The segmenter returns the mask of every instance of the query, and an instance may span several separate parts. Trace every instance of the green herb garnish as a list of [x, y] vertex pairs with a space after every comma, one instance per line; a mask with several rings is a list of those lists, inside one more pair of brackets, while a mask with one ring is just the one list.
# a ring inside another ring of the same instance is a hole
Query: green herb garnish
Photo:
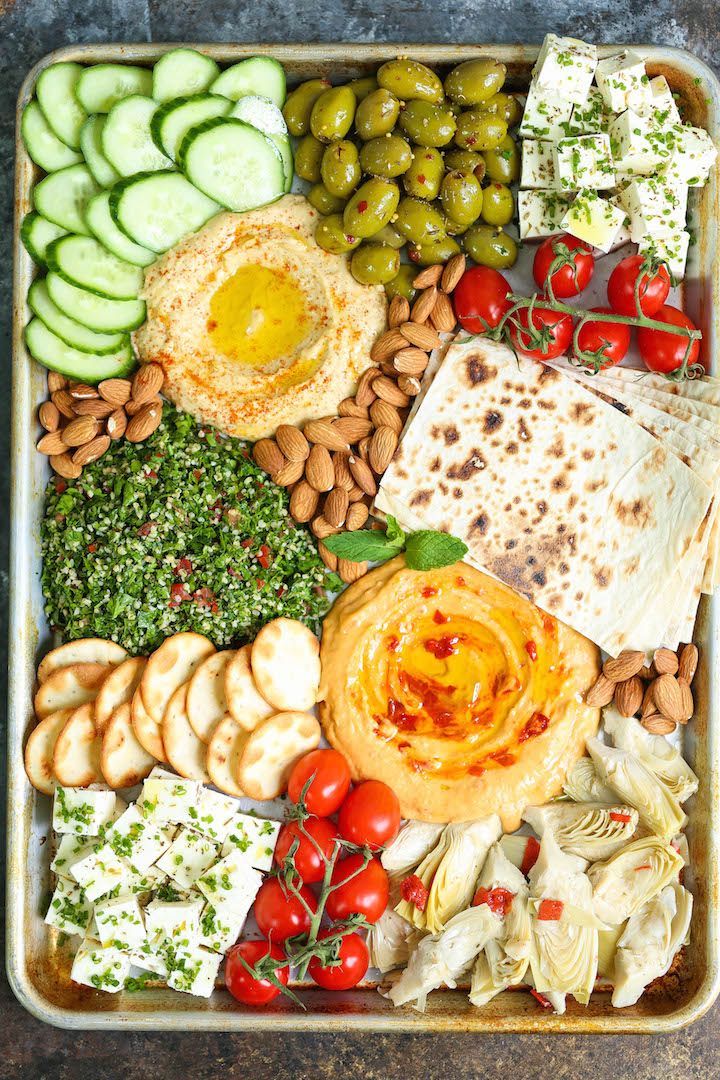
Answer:
[[387, 532], [363, 530], [329, 536], [323, 542], [334, 555], [355, 562], [368, 561], [383, 562], [399, 554], [404, 548], [407, 566], [412, 569], [425, 571], [450, 565], [462, 559], [468, 550], [467, 545], [461, 540], [449, 534], [432, 530], [423, 530], [406, 535], [395, 518], [389, 515], [387, 519]]

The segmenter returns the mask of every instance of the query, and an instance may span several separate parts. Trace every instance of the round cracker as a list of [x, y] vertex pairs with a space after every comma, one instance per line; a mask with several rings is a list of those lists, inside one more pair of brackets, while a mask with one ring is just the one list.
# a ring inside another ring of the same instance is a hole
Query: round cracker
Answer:
[[252, 646], [251, 655], [251, 667], [256, 686], [263, 697], [279, 711], [288, 712], [301, 712], [312, 708], [317, 699], [321, 671], [318, 639], [305, 625], [294, 619], [278, 618], [265, 625], [259, 632]]
[[205, 745], [197, 736], [190, 725], [186, 710], [187, 684], [183, 684], [176, 689], [167, 705], [161, 727], [163, 743], [168, 762], [178, 774], [188, 779], [197, 780], [206, 784], [210, 782], [205, 765], [206, 752]]
[[130, 703], [123, 703], [114, 710], [105, 728], [102, 738], [102, 748], [100, 762], [102, 772], [106, 782], [113, 790], [131, 787], [139, 783], [147, 777], [156, 763], [155, 757], [147, 753], [138, 741], [132, 728]]
[[74, 710], [57, 737], [54, 750], [52, 768], [57, 781], [65, 787], [86, 787], [94, 783], [103, 783], [104, 779], [100, 765], [101, 739], [94, 723], [94, 706], [91, 701]]
[[138, 686], [147, 661], [144, 657], [127, 658], [122, 662], [107, 676], [98, 693], [95, 702], [95, 721], [99, 731], [103, 734], [112, 715], [121, 705], [130, 703]]
[[114, 642], [99, 638], [87, 638], [68, 642], [50, 651], [43, 659], [38, 667], [37, 676], [39, 683], [43, 683], [53, 671], [70, 666], [77, 663], [98, 663], [115, 666], [123, 661], [128, 655], [125, 649]]
[[86, 703], [94, 701], [103, 682], [114, 669], [114, 665], [78, 662], [53, 671], [41, 685], [35, 695], [34, 706], [37, 717], [41, 719], [61, 709], [68, 708], [76, 709]]
[[153, 756], [159, 761], [165, 763], [167, 759], [163, 744], [161, 728], [148, 714], [143, 701], [140, 687], [138, 685], [131, 703], [131, 721], [135, 737], [145, 751]]
[[52, 795], [57, 784], [53, 772], [53, 755], [58, 736], [75, 710], [69, 707], [50, 714], [40, 721], [30, 734], [26, 744], [24, 758], [25, 767], [28, 778], [35, 789], [47, 795]]
[[238, 724], [247, 731], [252, 731], [263, 721], [275, 713], [276, 709], [259, 693], [253, 677], [251, 665], [251, 645], [246, 645], [237, 650], [225, 670], [225, 693], [228, 710]]
[[228, 663], [234, 655], [234, 650], [223, 650], [210, 655], [198, 665], [188, 684], [186, 707], [189, 721], [197, 736], [205, 743], [209, 743], [212, 733], [228, 710], [225, 693], [225, 673]]
[[207, 638], [195, 632], [181, 632], [171, 636], [151, 655], [145, 668], [140, 685], [143, 701], [147, 712], [158, 724], [162, 724], [166, 708], [171, 698], [177, 689], [189, 680], [197, 667], [205, 658], [215, 652], [215, 648]]
[[238, 773], [240, 761], [249, 734], [237, 723], [231, 715], [227, 714], [217, 725], [207, 748], [206, 763], [207, 771], [214, 786], [227, 795], [242, 797], [245, 793], [238, 782]]
[[288, 711], [274, 715], [248, 735], [238, 771], [238, 779], [246, 795], [257, 800], [269, 800], [277, 797], [286, 791], [290, 774], [295, 763], [305, 754], [319, 745], [321, 734], [320, 725], [314, 716], [309, 713]]

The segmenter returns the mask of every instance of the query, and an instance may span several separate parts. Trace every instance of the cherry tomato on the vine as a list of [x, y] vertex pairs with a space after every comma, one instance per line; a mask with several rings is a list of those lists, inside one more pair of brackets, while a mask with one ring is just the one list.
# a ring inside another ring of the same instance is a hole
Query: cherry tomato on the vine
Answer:
[[[544, 292], [550, 285], [556, 298], [561, 299], [577, 295], [587, 287], [594, 273], [595, 261], [591, 248], [581, 240], [567, 233], [562, 233], [549, 237], [542, 242], [536, 252], [533, 265], [533, 273], [538, 288]], [[557, 261], [559, 265], [550, 275], [551, 266]]]
[[401, 818], [399, 800], [390, 787], [380, 781], [369, 780], [360, 784], [351, 791], [341, 806], [338, 818], [339, 833], [346, 839], [360, 846], [368, 846], [374, 849], [384, 846], [395, 838], [399, 830]]
[[478, 334], [497, 327], [503, 316], [511, 307], [511, 303], [507, 298], [512, 289], [504, 276], [492, 268], [480, 266], [475, 266], [466, 271], [452, 294], [452, 299], [456, 315], [461, 325], [466, 331]]
[[[622, 259], [614, 268], [608, 281], [607, 291], [609, 303], [614, 312], [633, 317], [638, 315], [635, 297], [635, 287], [642, 270], [646, 263], [643, 255], [635, 254]], [[651, 317], [664, 305], [671, 287], [670, 275], [664, 265], [660, 265], [654, 273], [643, 272], [640, 282], [639, 295], [642, 314]]]
[[[348, 933], [341, 938], [336, 955], [340, 963], [324, 965], [318, 956], [313, 957], [309, 964], [308, 971], [315, 984], [329, 990], [346, 990], [355, 986], [364, 976], [369, 966], [369, 956], [366, 944], [357, 933]], [[329, 928], [319, 932], [318, 941], [326, 938], [333, 933], [333, 929]]]
[[[512, 342], [517, 351], [521, 352], [529, 358], [542, 361], [557, 358], [566, 352], [571, 342], [573, 334], [573, 322], [570, 315], [537, 305], [533, 308], [532, 324], [530, 320], [529, 308], [522, 308], [514, 316], [520, 327], [512, 325], [510, 332]], [[531, 325], [542, 338], [537, 338], [531, 334], [529, 329]]]
[[349, 790], [351, 779], [349, 767], [344, 756], [334, 749], [317, 749], [307, 754], [297, 762], [291, 773], [288, 785], [288, 797], [295, 803], [299, 803], [304, 785], [313, 777], [305, 796], [305, 806], [309, 813], [322, 817], [329, 816], [338, 810]]
[[355, 914], [363, 914], [369, 923], [376, 923], [387, 906], [389, 895], [389, 883], [387, 874], [378, 859], [372, 857], [366, 867], [357, 873], [364, 860], [363, 855], [358, 853], [341, 860], [335, 865], [330, 884], [340, 886], [329, 893], [326, 905], [326, 911], [329, 917], [334, 920], [346, 919]]
[[241, 941], [230, 948], [226, 956], [225, 979], [227, 988], [234, 997], [243, 1004], [258, 1006], [266, 1005], [280, 994], [280, 989], [268, 978], [257, 978], [247, 970], [242, 960], [251, 968], [269, 956], [277, 965], [268, 964], [279, 982], [287, 986], [289, 971], [287, 958], [280, 948], [266, 940]]
[[[673, 373], [682, 367], [687, 352], [688, 340], [686, 336], [640, 326], [638, 330], [638, 347], [643, 361], [649, 370], [665, 374]], [[690, 319], [677, 308], [665, 304], [651, 316], [655, 320], [691, 330], [697, 329]], [[690, 348], [687, 363], [688, 368], [697, 364], [700, 350], [699, 340], [694, 340]]]
[[[631, 327], [625, 323], [620, 323], [588, 320], [581, 327], [577, 336], [578, 348], [583, 352], [595, 354], [596, 359], [592, 364], [596, 370], [601, 370], [620, 363], [627, 353], [631, 339]], [[608, 307], [598, 307], [590, 310], [602, 314], [614, 314]]]
[[[299, 822], [290, 822], [283, 825], [278, 836], [274, 854], [275, 862], [281, 867], [295, 839], [300, 843], [294, 857], [296, 869], [302, 881], [307, 884], [321, 881], [325, 871], [325, 863], [312, 841], [301, 831]], [[317, 843], [327, 859], [331, 857], [335, 846], [334, 841], [339, 835], [334, 823], [328, 819], [310, 816], [304, 822], [303, 827]]]
[[[283, 943], [287, 938], [309, 932], [311, 917], [301, 900], [277, 879], [272, 877], [265, 880], [258, 892], [255, 900], [254, 909], [255, 918], [259, 929], [264, 936], [276, 943]], [[311, 912], [317, 911], [317, 900], [314, 893], [304, 884], [298, 890]]]

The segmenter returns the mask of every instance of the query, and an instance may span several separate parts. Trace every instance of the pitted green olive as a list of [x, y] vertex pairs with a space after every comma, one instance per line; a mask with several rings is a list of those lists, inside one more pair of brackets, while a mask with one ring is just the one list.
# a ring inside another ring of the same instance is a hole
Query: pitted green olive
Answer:
[[399, 125], [412, 141], [422, 147], [437, 147], [447, 145], [453, 139], [458, 121], [453, 114], [446, 106], [434, 104], [423, 100], [411, 100], [400, 112]]
[[478, 181], [482, 182], [485, 174], [485, 162], [480, 153], [456, 148], [446, 151], [444, 158], [446, 168], [457, 171], [474, 173]]
[[314, 136], [321, 141], [327, 143], [343, 138], [351, 128], [356, 110], [356, 98], [349, 86], [345, 85], [325, 90], [317, 99], [312, 107], [310, 119], [310, 128]]
[[435, 147], [420, 147], [416, 146], [410, 166], [403, 176], [403, 185], [408, 195], [429, 200], [437, 198], [440, 190], [440, 186], [445, 170], [445, 165], [442, 154]]
[[446, 174], [442, 183], [440, 195], [443, 208], [447, 216], [459, 225], [468, 225], [477, 220], [483, 209], [483, 191], [474, 174], [453, 171]]
[[399, 251], [381, 244], [362, 244], [353, 254], [351, 261], [351, 272], [356, 279], [363, 284], [385, 284], [389, 282], [397, 275], [400, 265]]
[[464, 106], [472, 106], [488, 100], [502, 88], [507, 72], [505, 65], [490, 58], [479, 58], [464, 62], [454, 67], [445, 80], [444, 88], [448, 97]]
[[494, 226], [503, 226], [509, 223], [512, 219], [514, 211], [514, 201], [511, 189], [502, 183], [493, 182], [483, 190], [482, 218], [487, 223]]
[[301, 178], [313, 184], [321, 182], [321, 164], [325, 149], [325, 145], [317, 139], [311, 133], [301, 139], [296, 149], [294, 163], [296, 174]]
[[432, 242], [435, 238], [444, 234], [444, 224], [442, 215], [434, 206], [417, 198], [405, 197], [400, 200], [393, 224], [397, 231], [403, 235], [409, 241], [415, 244], [426, 244]]
[[498, 147], [507, 134], [507, 123], [499, 115], [486, 112], [481, 109], [474, 109], [463, 113], [458, 120], [455, 141], [461, 148], [476, 151], [484, 151]]
[[315, 240], [320, 248], [334, 254], [342, 254], [353, 250], [359, 246], [361, 238], [347, 233], [344, 228], [342, 214], [332, 214], [319, 220], [316, 227]]
[[506, 135], [502, 141], [496, 148], [485, 151], [483, 155], [486, 166], [486, 175], [487, 179], [508, 185], [518, 180], [520, 173], [520, 159], [516, 143], [510, 135]]
[[405, 244], [405, 239], [390, 223], [369, 237], [370, 241], [374, 244], [382, 244], [397, 250], [401, 249]]
[[358, 106], [355, 119], [356, 129], [359, 137], [365, 141], [384, 135], [392, 131], [397, 121], [400, 108], [399, 100], [387, 89], [381, 88], [372, 92], [363, 99]]
[[389, 90], [403, 101], [420, 100], [428, 102], [439, 102], [444, 97], [441, 79], [427, 66], [417, 61], [405, 58], [399, 58], [382, 64], [377, 73], [377, 79], [380, 86]]
[[376, 176], [388, 178], [396, 177], [406, 172], [412, 161], [412, 152], [409, 142], [397, 134], [389, 134], [371, 140], [365, 143], [360, 152], [360, 162], [363, 172]]
[[460, 247], [454, 239], [447, 235], [442, 235], [433, 242], [421, 245], [411, 245], [409, 252], [410, 259], [417, 265], [424, 266], [447, 262], [452, 256], [460, 253]]
[[344, 208], [345, 200], [330, 193], [323, 183], [319, 183], [312, 186], [306, 197], [311, 205], [321, 214], [325, 216], [332, 214], [340, 214]]
[[397, 185], [387, 180], [379, 178], [371, 178], [363, 183], [351, 197], [343, 213], [344, 229], [351, 235], [364, 239], [369, 238], [390, 222], [398, 206], [399, 192]]
[[352, 80], [348, 84], [353, 92], [358, 102], [362, 101], [366, 96], [378, 89], [378, 83], [375, 75], [370, 75]]
[[328, 146], [325, 150], [321, 164], [321, 174], [322, 180], [329, 193], [345, 200], [358, 185], [362, 176], [362, 171], [359, 160], [357, 146], [348, 140], [341, 140]]
[[474, 225], [463, 235], [463, 246], [468, 255], [477, 263], [499, 270], [506, 269], [514, 265], [517, 258], [517, 245], [515, 240], [504, 230], [487, 225]]
[[394, 278], [385, 285], [385, 291], [389, 300], [393, 299], [397, 294], [405, 297], [411, 304], [414, 299], [418, 291], [412, 284], [418, 273], [416, 265], [401, 264], [397, 274]]
[[460, 223], [455, 221], [446, 215], [444, 217], [445, 232], [449, 236], [459, 236], [466, 232], [472, 223]]
[[297, 137], [302, 137], [310, 131], [310, 118], [313, 105], [319, 96], [324, 92], [329, 89], [331, 84], [326, 79], [312, 79], [301, 84], [289, 93], [282, 111], [290, 134]]

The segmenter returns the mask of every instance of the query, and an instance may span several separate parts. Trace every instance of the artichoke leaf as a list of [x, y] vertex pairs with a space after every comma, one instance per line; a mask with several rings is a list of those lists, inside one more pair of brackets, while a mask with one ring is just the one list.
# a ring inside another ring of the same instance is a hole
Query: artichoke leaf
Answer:
[[612, 804], [617, 801], [616, 793], [601, 780], [593, 760], [589, 757], [583, 757], [578, 760], [567, 775], [563, 789], [565, 795], [576, 802], [592, 802]]
[[630, 841], [637, 828], [639, 817], [637, 809], [619, 804], [555, 802], [539, 807], [526, 807], [522, 818], [542, 837], [547, 828], [551, 828], [562, 851], [593, 861], [607, 858]]
[[634, 717], [622, 717], [615, 708], [608, 708], [603, 713], [605, 731], [612, 737], [615, 747], [636, 755], [651, 772], [661, 780], [679, 803], [685, 802], [698, 790], [699, 780], [678, 749], [663, 736], [653, 735], [645, 730], [640, 722]]
[[473, 970], [469, 999], [473, 1005], [482, 1006], [507, 987], [521, 983], [528, 968], [532, 941], [530, 916], [528, 905], [528, 889], [524, 876], [507, 858], [500, 843], [496, 843], [491, 848], [479, 879], [478, 885], [491, 890], [502, 887], [514, 895], [509, 909], [502, 918], [502, 926], [497, 937], [488, 941], [484, 951], [478, 958]]
[[522, 869], [527, 861], [534, 862], [539, 845], [535, 837], [517, 833], [504, 835], [500, 841], [503, 852], [508, 860], [518, 869]]
[[411, 925], [394, 910], [388, 907], [381, 916], [369, 929], [366, 943], [370, 954], [370, 963], [372, 967], [383, 973], [405, 965], [408, 961], [411, 949], [409, 938], [412, 931]]
[[668, 839], [681, 831], [687, 820], [682, 808], [665, 783], [658, 777], [634, 754], [624, 750], [609, 747], [594, 737], [587, 741], [587, 746], [602, 780], [615, 791], [617, 796], [638, 811], [641, 823], [659, 836]]
[[445, 826], [440, 824], [409, 820], [403, 824], [395, 840], [382, 852], [381, 863], [391, 878], [403, 878], [411, 873], [437, 844]]
[[665, 888], [642, 907], [630, 918], [619, 941], [615, 960], [613, 1006], [621, 1008], [635, 1004], [650, 982], [664, 975], [669, 969], [677, 952], [686, 938], [692, 912], [692, 895], [676, 882]]
[[635, 840], [604, 862], [595, 863], [587, 873], [593, 887], [593, 906], [596, 915], [609, 925], [616, 925], [629, 918], [676, 878], [685, 863], [673, 846], [655, 835]]
[[627, 924], [625, 922], [615, 926], [611, 926], [598, 932], [598, 978], [614, 982], [615, 964], [615, 958], [619, 940], [622, 935]]

